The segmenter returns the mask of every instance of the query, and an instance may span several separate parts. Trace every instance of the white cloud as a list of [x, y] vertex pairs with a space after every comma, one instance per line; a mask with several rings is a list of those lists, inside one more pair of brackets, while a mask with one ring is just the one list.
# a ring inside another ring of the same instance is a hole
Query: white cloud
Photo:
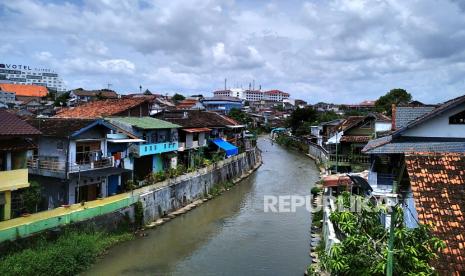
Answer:
[[81, 2], [68, 2], [37, 0], [0, 1], [1, 35], [7, 43], [0, 45], [0, 52], [7, 62], [36, 62], [40, 65], [49, 66], [61, 73], [71, 88], [88, 85], [95, 89], [111, 81], [114, 88], [122, 92], [135, 91], [140, 84], [152, 90], [207, 92], [222, 87], [224, 78], [247, 87], [253, 80], [267, 88], [276, 88], [290, 92], [294, 96], [314, 101], [354, 102], [375, 98], [394, 87], [406, 87], [420, 100], [428, 102], [442, 101], [445, 97], [459, 95], [463, 89], [462, 74], [465, 70], [462, 62], [465, 55], [465, 6], [459, 1], [346, 0], [296, 2], [292, 1], [253, 2], [209, 0], [179, 1], [148, 1], [126, 0], [116, 3], [108, 0], [85, 0]]

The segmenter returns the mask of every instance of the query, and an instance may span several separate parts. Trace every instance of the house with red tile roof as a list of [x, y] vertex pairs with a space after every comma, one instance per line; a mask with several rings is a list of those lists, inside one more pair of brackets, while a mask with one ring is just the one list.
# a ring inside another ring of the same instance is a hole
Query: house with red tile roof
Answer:
[[27, 155], [34, 149], [36, 149], [36, 145], [33, 141], [41, 132], [15, 115], [4, 110], [0, 110], [0, 200], [0, 221], [19, 216], [25, 210], [16, 209], [12, 209], [12, 199], [17, 197], [21, 193], [21, 189], [29, 187], [28, 170], [26, 165]]
[[412, 214], [413, 223], [419, 223], [431, 226], [432, 234], [445, 242], [445, 247], [439, 254], [439, 258], [431, 263], [432, 265], [440, 275], [461, 275], [465, 274], [465, 159], [465, 153], [409, 153], [405, 155], [406, 170], [409, 178], [411, 191], [413, 196], [409, 205], [408, 213]]
[[196, 99], [185, 99], [176, 104], [176, 109], [183, 110], [201, 110], [205, 109], [201, 102]]
[[44, 86], [34, 85], [20, 84], [0, 83], [0, 90], [15, 93], [16, 96], [40, 97], [43, 97], [48, 95], [48, 89]]
[[30, 177], [41, 185], [43, 196], [47, 199], [45, 204], [40, 206], [40, 210], [55, 208], [65, 204], [71, 204], [94, 200], [99, 197], [106, 197], [120, 192], [125, 179], [130, 179], [133, 167], [129, 166], [129, 152], [128, 145], [145, 141], [101, 119], [63, 118], [31, 118], [26, 121], [43, 133], [37, 139], [37, 149], [34, 155], [28, 158], [28, 166]]
[[391, 119], [384, 115], [377, 113], [371, 113], [365, 116], [350, 116], [344, 120], [338, 125], [332, 128], [326, 147], [330, 153], [329, 158], [329, 166], [332, 167], [339, 172], [359, 171], [368, 168], [369, 160], [361, 151], [368, 142], [373, 138], [384, 133], [391, 128]]
[[149, 116], [150, 114], [151, 104], [149, 100], [143, 97], [139, 98], [134, 97], [135, 98], [108, 99], [89, 102], [75, 107], [65, 108], [57, 112], [57, 114], [53, 117], [60, 118], [101, 118], [113, 116], [121, 116], [136, 117]]
[[98, 90], [94, 90], [74, 89], [76, 90], [72, 90], [69, 94], [68, 106], [75, 106], [84, 103], [96, 100], [109, 99], [116, 99], [120, 96], [114, 91], [106, 89]]
[[264, 99], [267, 100], [279, 102], [282, 102], [284, 99], [288, 99], [290, 96], [290, 94], [279, 90], [270, 90], [264, 92]]
[[464, 217], [465, 183], [464, 179], [465, 165], [465, 95], [446, 102], [416, 118], [413, 115], [411, 120], [403, 123], [390, 135], [369, 141], [362, 151], [370, 155], [371, 162], [368, 181], [376, 193], [390, 193], [396, 195], [396, 200], [404, 209], [404, 222], [407, 227], [416, 227], [418, 223], [431, 225], [433, 234], [446, 242], [446, 249], [439, 254], [440, 259], [432, 264], [441, 275], [463, 275], [465, 271]]

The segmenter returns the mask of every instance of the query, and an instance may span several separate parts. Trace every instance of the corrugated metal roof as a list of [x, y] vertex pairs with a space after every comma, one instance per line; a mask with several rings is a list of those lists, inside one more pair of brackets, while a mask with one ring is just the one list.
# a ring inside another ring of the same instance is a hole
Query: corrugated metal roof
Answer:
[[110, 117], [112, 118], [107, 118], [108, 121], [114, 121], [130, 125], [133, 127], [143, 129], [160, 129], [179, 128], [182, 126], [165, 121], [158, 119], [157, 119], [150, 117]]

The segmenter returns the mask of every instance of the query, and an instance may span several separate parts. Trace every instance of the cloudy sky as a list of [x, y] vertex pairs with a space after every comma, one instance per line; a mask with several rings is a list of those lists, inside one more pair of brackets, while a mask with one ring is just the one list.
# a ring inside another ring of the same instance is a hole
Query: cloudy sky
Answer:
[[138, 91], [140, 85], [154, 92], [171, 93], [176, 91], [185, 94], [202, 93], [206, 95], [224, 86], [224, 78], [228, 78], [228, 87], [247, 86], [253, 80], [264, 89], [278, 89], [291, 93], [293, 98], [302, 98], [310, 102], [327, 101], [339, 103], [356, 103], [366, 99], [375, 99], [392, 88], [406, 88], [416, 99], [429, 103], [436, 103], [465, 93], [465, 4], [459, 0], [378, 0], [254, 1], [237, 1], [195, 0], [173, 1], [90, 0], [76, 1], [0, 0], [0, 63], [25, 64], [51, 68], [61, 74], [69, 89], [80, 87], [91, 89], [105, 88], [108, 82], [119, 92], [125, 93]]

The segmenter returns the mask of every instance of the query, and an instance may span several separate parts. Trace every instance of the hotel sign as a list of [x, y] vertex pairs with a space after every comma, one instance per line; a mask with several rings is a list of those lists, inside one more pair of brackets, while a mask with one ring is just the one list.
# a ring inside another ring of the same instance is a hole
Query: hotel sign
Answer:
[[51, 69], [41, 68], [35, 68], [28, 65], [14, 64], [8, 64], [0, 63], [0, 69], [7, 69], [20, 70], [33, 71], [46, 72], [52, 72], [52, 70]]

